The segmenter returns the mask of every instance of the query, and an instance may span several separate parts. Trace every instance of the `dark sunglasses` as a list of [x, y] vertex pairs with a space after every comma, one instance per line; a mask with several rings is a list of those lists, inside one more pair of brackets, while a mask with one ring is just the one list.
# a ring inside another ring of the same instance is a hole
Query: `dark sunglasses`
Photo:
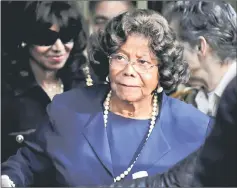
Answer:
[[49, 29], [44, 29], [40, 28], [42, 29], [33, 30], [28, 38], [28, 43], [41, 46], [49, 46], [53, 45], [56, 41], [58, 39], [59, 39], [65, 44], [71, 42], [73, 42], [76, 37], [77, 37], [78, 33], [79, 32], [75, 29], [71, 29], [67, 28], [66, 29], [62, 28], [59, 32], [53, 31]]

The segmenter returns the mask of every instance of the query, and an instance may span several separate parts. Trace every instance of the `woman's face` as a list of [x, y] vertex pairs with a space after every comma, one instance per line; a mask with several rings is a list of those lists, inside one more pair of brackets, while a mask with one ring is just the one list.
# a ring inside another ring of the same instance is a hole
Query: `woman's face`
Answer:
[[[120, 99], [125, 101], [132, 102], [136, 102], [141, 100], [151, 95], [151, 94], [156, 88], [158, 84], [158, 67], [156, 66], [158, 63], [156, 56], [152, 53], [149, 47], [149, 40], [141, 35], [132, 34], [128, 36], [126, 43], [117, 51], [115, 56], [113, 58], [116, 60], [110, 59], [109, 77], [112, 90]], [[123, 62], [127, 58], [132, 64], [130, 63], [124, 66], [118, 65], [119, 62]], [[146, 71], [142, 71], [136, 67], [138, 65], [151, 68]], [[133, 64], [136, 63], [137, 65]]]
[[[59, 37], [53, 44], [49, 45], [32, 45], [29, 50], [30, 51], [31, 59], [44, 69], [53, 71], [56, 70], [63, 68], [67, 60], [74, 45], [74, 44], [73, 40], [67, 41], [68, 42], [63, 42]], [[53, 25], [48, 29], [55, 32], [60, 32], [60, 28], [55, 25]], [[71, 39], [74, 37], [72, 35]]]

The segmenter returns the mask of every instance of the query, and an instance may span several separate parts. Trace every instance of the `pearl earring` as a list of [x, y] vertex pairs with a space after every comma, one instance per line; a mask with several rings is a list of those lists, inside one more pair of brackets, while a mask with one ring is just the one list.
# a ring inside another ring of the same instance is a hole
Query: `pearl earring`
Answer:
[[163, 87], [159, 87], [158, 89], [157, 87], [157, 93], [161, 93], [163, 91]]
[[106, 77], [106, 82], [109, 82], [109, 76]]
[[26, 45], [26, 43], [22, 42], [21, 45], [21, 46], [23, 49]]

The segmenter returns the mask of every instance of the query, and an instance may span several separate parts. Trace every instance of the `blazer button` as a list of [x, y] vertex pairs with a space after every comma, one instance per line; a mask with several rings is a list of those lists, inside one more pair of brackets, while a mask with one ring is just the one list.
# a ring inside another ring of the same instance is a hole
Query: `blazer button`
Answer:
[[22, 143], [24, 141], [24, 137], [21, 135], [17, 135], [16, 138], [16, 140], [18, 143]]

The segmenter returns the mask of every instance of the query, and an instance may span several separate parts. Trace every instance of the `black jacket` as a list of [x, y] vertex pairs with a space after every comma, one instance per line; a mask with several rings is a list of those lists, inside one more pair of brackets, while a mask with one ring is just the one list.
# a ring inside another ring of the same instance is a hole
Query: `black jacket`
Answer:
[[[3, 163], [6, 159], [10, 156], [16, 153], [17, 149], [22, 146], [25, 142], [17, 142], [16, 140], [19, 135], [25, 140], [34, 131], [36, 127], [38, 122], [45, 116], [46, 112], [46, 107], [51, 101], [46, 93], [37, 83], [34, 76], [29, 64], [29, 56], [26, 51], [22, 50], [21, 55], [15, 56], [15, 58], [11, 55], [6, 54], [2, 56], [2, 69], [1, 92], [1, 122], [2, 128], [1, 126], [2, 134], [1, 132], [2, 142], [2, 150], [1, 159]], [[62, 81], [64, 85], [64, 92], [72, 88], [86, 85], [84, 72], [76, 72], [76, 74], [72, 74], [72, 70], [69, 63], [68, 63], [58, 72], [58, 76]]]
[[[16, 60], [7, 54], [2, 56], [2, 63], [1, 98], [1, 142], [2, 145], [1, 160], [3, 162], [16, 153], [19, 148], [25, 145], [25, 141], [27, 141], [43, 118], [46, 114], [46, 107], [51, 101], [46, 93], [37, 83], [30, 67], [27, 52], [22, 51], [22, 55]], [[58, 76], [62, 81], [64, 85], [64, 91], [68, 91], [72, 88], [86, 85], [85, 78], [81, 70], [78, 74], [73, 75], [69, 66], [66, 66], [58, 72]], [[49, 172], [48, 176], [50, 180], [46, 182], [42, 181], [40, 176], [34, 181], [36, 186], [51, 186], [52, 184], [51, 180], [55, 179], [53, 174]]]
[[166, 173], [157, 175], [153, 177], [148, 177], [135, 180], [132, 182], [121, 182], [111, 185], [111, 187], [155, 187], [189, 187], [193, 186], [198, 187], [204, 186], [205, 187], [225, 187], [229, 186], [233, 187], [237, 187], [237, 142], [237, 89], [236, 76], [228, 85], [224, 92], [218, 108], [215, 124], [212, 131], [206, 141], [204, 145], [185, 159], [177, 164]]

